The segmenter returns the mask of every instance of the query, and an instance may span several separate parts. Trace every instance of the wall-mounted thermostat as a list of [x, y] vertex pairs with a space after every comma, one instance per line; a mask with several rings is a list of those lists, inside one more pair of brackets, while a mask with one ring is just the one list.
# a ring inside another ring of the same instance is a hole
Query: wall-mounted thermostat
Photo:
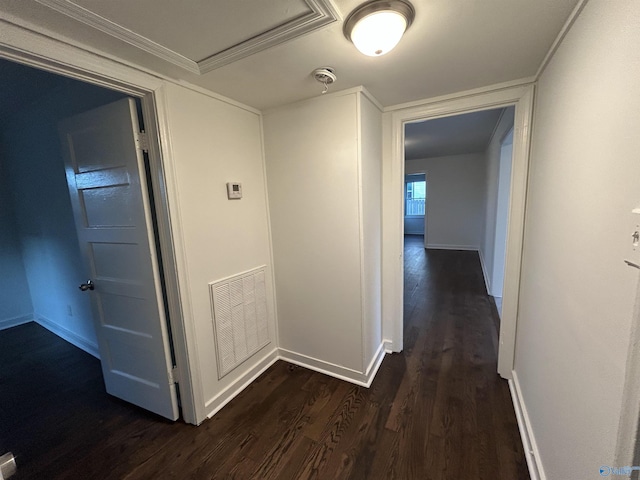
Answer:
[[231, 182], [227, 182], [227, 187], [228, 199], [241, 199], [242, 197], [242, 187], [241, 183]]

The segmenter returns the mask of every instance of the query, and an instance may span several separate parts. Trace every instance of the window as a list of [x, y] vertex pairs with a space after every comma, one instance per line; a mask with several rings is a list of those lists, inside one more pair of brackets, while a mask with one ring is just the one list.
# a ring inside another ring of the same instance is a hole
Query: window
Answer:
[[426, 184], [425, 175], [421, 174], [422, 175], [408, 175], [405, 184], [405, 216], [425, 216], [426, 191]]

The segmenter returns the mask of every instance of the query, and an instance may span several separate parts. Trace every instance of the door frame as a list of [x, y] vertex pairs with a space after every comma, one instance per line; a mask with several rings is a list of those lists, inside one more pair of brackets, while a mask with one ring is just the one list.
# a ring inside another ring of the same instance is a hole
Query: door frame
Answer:
[[184, 272], [185, 258], [180, 235], [172, 232], [181, 232], [178, 208], [170, 209], [170, 205], [177, 205], [174, 168], [167, 116], [167, 105], [163, 86], [166, 80], [135, 67], [94, 52], [71, 45], [18, 25], [4, 18], [0, 18], [0, 58], [22, 64], [123, 93], [140, 100], [149, 144], [149, 160], [151, 172], [151, 184], [156, 212], [160, 253], [162, 258], [167, 304], [176, 362], [182, 417], [185, 422], [197, 425], [206, 419], [201, 378], [198, 366], [195, 331], [189, 305], [182, 301], [181, 288], [188, 282], [180, 278], [179, 271]]
[[513, 85], [505, 85], [478, 91], [386, 108], [383, 121], [384, 161], [384, 187], [383, 225], [385, 225], [383, 259], [384, 282], [383, 287], [383, 334], [391, 351], [403, 351], [403, 280], [404, 276], [403, 245], [403, 222], [404, 214], [403, 189], [405, 175], [404, 154], [404, 125], [408, 123], [515, 105], [513, 166], [512, 170], [505, 267], [505, 286], [503, 294], [503, 317], [500, 325], [498, 361], [498, 373], [504, 378], [511, 379], [514, 363], [524, 228], [531, 128], [534, 94], [534, 87], [530, 82]]

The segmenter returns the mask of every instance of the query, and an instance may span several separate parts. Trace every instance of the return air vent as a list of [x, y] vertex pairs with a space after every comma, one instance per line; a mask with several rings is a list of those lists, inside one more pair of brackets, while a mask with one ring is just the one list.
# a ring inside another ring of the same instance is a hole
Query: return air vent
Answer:
[[218, 379], [223, 377], [263, 347], [269, 343], [268, 324], [268, 314], [266, 298], [265, 273], [265, 266], [209, 284], [212, 303], [213, 323], [217, 349], [218, 367]]

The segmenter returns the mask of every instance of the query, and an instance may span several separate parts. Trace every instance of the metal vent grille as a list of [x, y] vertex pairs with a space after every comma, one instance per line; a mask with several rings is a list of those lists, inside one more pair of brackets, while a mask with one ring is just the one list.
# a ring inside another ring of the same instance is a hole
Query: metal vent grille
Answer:
[[209, 284], [212, 304], [214, 332], [216, 341], [218, 362], [218, 378], [220, 379], [246, 360], [256, 352], [269, 343], [268, 324], [268, 314], [266, 298], [265, 275], [265, 266], [244, 273]]

